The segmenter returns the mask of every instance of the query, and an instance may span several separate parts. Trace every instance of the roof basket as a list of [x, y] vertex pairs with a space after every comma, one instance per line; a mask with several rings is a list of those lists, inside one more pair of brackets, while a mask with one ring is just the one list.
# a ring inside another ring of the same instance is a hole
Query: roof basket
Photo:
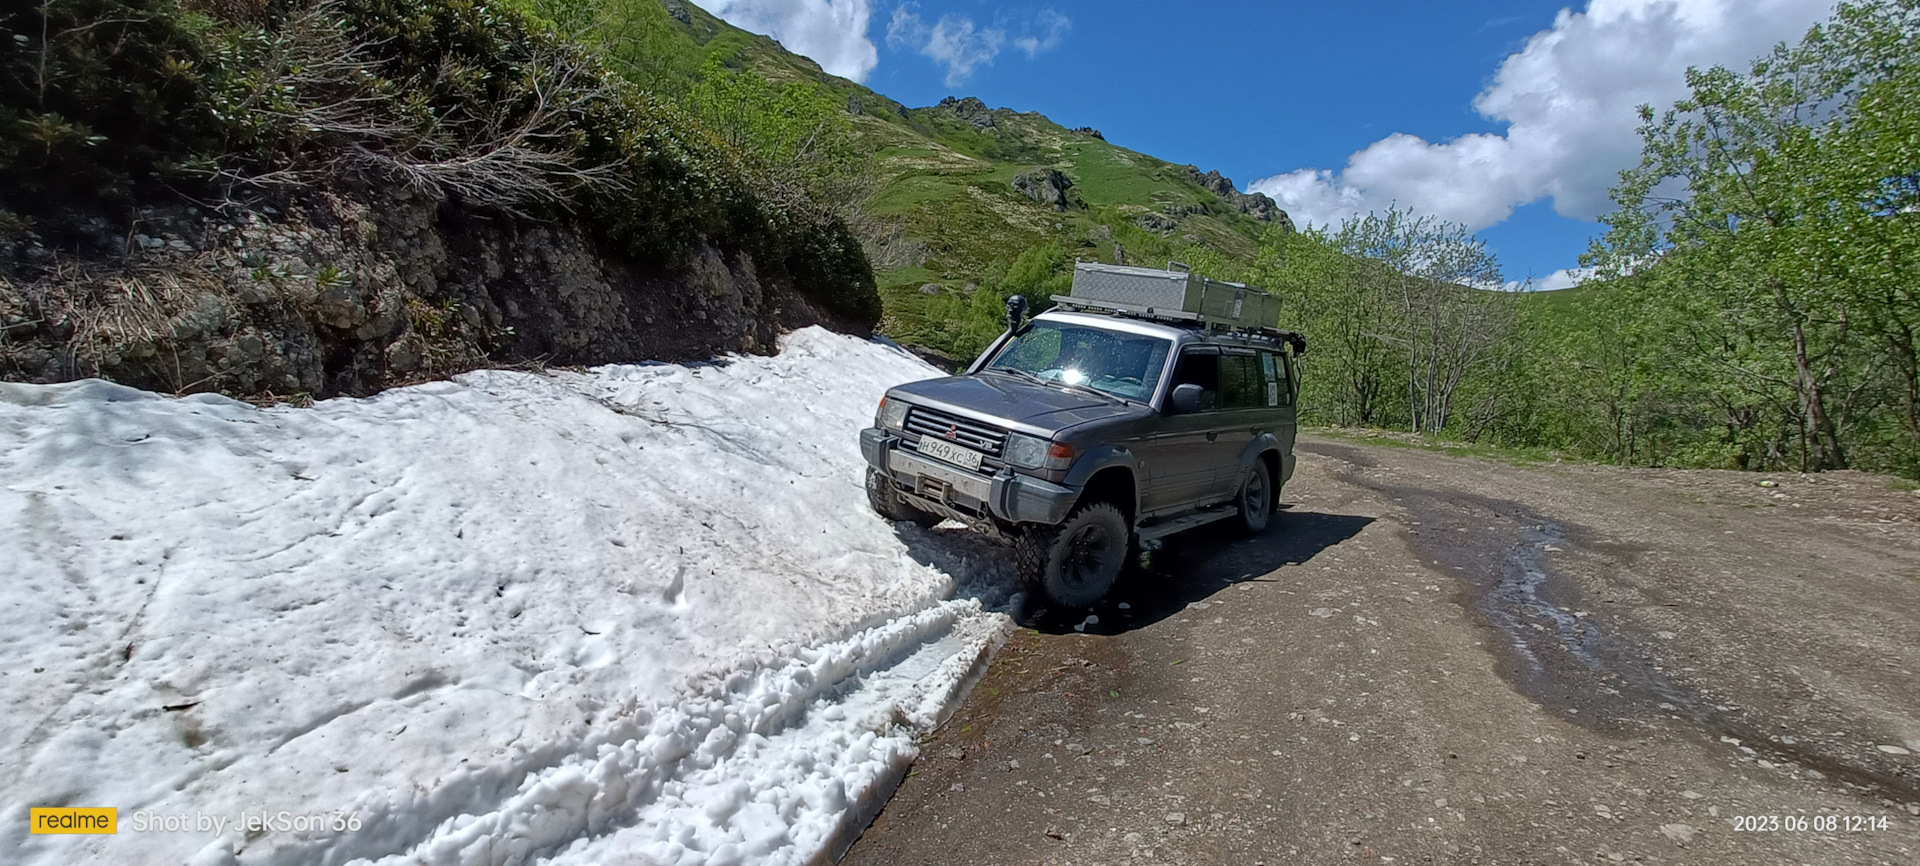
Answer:
[[1252, 338], [1287, 342], [1297, 355], [1306, 353], [1304, 336], [1277, 328], [1280, 299], [1264, 291], [1241, 284], [1209, 279], [1186, 271], [1184, 263], [1170, 262], [1167, 270], [1084, 263], [1077, 263], [1070, 295], [1051, 297], [1059, 309], [1103, 313], [1187, 326], [1234, 332]]

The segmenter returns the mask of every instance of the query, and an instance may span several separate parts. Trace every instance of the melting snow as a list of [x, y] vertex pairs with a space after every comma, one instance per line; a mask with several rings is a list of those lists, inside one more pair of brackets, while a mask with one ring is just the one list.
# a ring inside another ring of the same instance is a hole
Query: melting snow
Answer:
[[[0, 776], [0, 847], [28, 864], [106, 863], [798, 863], [829, 856], [870, 818], [914, 753], [913, 734], [938, 720], [1005, 632], [1010, 583], [997, 553], [974, 535], [889, 525], [866, 510], [856, 438], [885, 388], [932, 372], [899, 350], [810, 329], [789, 336], [779, 356], [728, 358], [713, 364], [616, 366], [546, 375], [494, 371], [301, 409], [260, 409], [211, 395], [171, 399], [98, 381], [0, 389]], [[116, 806], [121, 830], [113, 836], [27, 836], [26, 808], [39, 806]], [[188, 830], [137, 830], [161, 816], [188, 816]], [[245, 831], [240, 820], [278, 816], [281, 827]], [[286, 829], [304, 816], [327, 816], [320, 828]], [[359, 829], [331, 829], [335, 816], [352, 816]]]

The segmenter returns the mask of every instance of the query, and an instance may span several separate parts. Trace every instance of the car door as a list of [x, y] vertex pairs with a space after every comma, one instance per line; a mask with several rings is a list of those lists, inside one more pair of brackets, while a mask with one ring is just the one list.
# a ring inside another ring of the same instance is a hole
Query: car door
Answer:
[[1205, 346], [1184, 348], [1177, 362], [1167, 392], [1169, 402], [1172, 389], [1182, 384], [1200, 384], [1203, 393], [1200, 411], [1176, 414], [1166, 405], [1148, 440], [1148, 465], [1146, 489], [1142, 496], [1144, 512], [1149, 515], [1183, 509], [1210, 495], [1216, 484], [1218, 441], [1222, 421], [1219, 403], [1219, 349]]
[[1267, 406], [1268, 391], [1266, 377], [1258, 354], [1253, 349], [1229, 348], [1223, 351], [1219, 367], [1220, 397], [1218, 410], [1214, 415], [1216, 437], [1212, 440], [1210, 474], [1203, 499], [1218, 499], [1236, 495], [1243, 480], [1241, 457], [1255, 438], [1270, 429], [1270, 416]]

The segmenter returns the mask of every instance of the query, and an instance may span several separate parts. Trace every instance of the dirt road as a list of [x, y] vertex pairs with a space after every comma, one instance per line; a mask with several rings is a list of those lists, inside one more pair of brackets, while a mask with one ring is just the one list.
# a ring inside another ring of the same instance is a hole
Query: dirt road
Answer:
[[1520, 467], [1423, 451], [1307, 439], [1278, 524], [1256, 540], [1203, 530], [1171, 544], [1084, 623], [1039, 621], [1013, 637], [959, 712], [928, 741], [913, 771], [843, 862], [852, 864], [1445, 863], [1920, 864], [1920, 496], [1853, 472], [1812, 477], [1563, 466]]

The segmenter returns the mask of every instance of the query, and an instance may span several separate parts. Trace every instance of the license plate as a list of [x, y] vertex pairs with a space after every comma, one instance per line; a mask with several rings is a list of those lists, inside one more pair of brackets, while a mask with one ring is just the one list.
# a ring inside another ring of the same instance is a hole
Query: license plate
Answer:
[[924, 434], [919, 440], [917, 448], [920, 453], [975, 471], [980, 467], [983, 455], [979, 452]]

